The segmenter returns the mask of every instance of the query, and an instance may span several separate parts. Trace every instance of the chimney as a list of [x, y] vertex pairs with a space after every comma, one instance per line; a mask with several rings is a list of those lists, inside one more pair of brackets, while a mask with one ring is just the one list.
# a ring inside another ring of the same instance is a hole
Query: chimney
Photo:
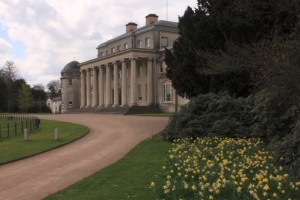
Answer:
[[146, 19], [146, 25], [148, 25], [154, 23], [158, 21], [158, 16], [155, 14], [150, 14], [145, 17]]
[[126, 33], [129, 32], [130, 32], [137, 29], [137, 24], [133, 22], [128, 22], [130, 23], [126, 24]]

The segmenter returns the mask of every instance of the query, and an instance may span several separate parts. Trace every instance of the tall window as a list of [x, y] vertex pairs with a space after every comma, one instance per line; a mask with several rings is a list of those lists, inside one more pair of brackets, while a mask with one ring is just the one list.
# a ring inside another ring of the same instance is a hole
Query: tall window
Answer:
[[146, 38], [145, 41], [145, 46], [146, 48], [150, 48], [150, 38]]
[[163, 70], [163, 64], [164, 63], [160, 62], [160, 71], [162, 74]]
[[172, 88], [171, 83], [167, 83], [169, 84], [164, 84], [163, 87], [163, 102], [172, 102]]
[[138, 76], [142, 76], [142, 67], [140, 66], [139, 65], [138, 70], [137, 72]]
[[113, 48], [115, 47], [111, 48], [111, 53], [115, 53], [115, 48]]
[[124, 49], [128, 49], [128, 44], [126, 42], [124, 45]]
[[68, 79], [68, 85], [71, 86], [72, 86], [72, 79]]
[[141, 40], [138, 40], [137, 43], [137, 48], [142, 48], [142, 44]]
[[70, 93], [68, 95], [68, 105], [73, 105], [73, 95], [74, 94]]
[[138, 87], [138, 99], [139, 101], [142, 100], [142, 85], [139, 84]]
[[117, 48], [117, 52], [121, 51], [121, 45], [118, 45]]
[[104, 52], [101, 52], [101, 57], [105, 56], [104, 55]]

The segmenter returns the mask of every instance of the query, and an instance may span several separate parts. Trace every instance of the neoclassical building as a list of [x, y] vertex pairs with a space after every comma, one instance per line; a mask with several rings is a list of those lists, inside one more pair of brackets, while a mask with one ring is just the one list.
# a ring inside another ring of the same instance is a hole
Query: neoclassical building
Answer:
[[173, 41], [178, 37], [178, 32], [177, 23], [168, 21], [158, 20], [158, 16], [154, 14], [149, 14], [146, 18], [146, 22], [145, 26], [138, 28], [136, 23], [131, 22], [126, 25], [126, 33], [100, 44], [97, 48], [97, 58], [83, 62], [72, 61], [65, 66], [61, 72], [62, 90], [62, 113], [80, 109], [89, 109], [100, 110], [103, 108], [112, 108], [138, 106], [157, 106], [162, 110], [166, 112], [173, 112], [182, 105], [186, 103], [188, 100], [177, 96], [170, 81], [166, 76], [166, 66], [164, 62], [164, 48], [172, 48]]

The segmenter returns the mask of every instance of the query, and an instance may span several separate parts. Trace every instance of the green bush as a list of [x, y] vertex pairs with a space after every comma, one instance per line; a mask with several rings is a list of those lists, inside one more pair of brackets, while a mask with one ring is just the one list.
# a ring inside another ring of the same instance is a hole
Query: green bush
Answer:
[[279, 95], [274, 93], [269, 93], [265, 91], [261, 91], [254, 96], [254, 105], [252, 110], [253, 124], [252, 136], [262, 137], [270, 141], [275, 136], [281, 138], [288, 134], [292, 132], [295, 124], [298, 118], [297, 110], [296, 106], [290, 105], [287, 103], [279, 103], [276, 98]]
[[296, 174], [300, 179], [300, 121], [298, 121], [292, 133], [287, 134], [287, 135], [282, 138], [278, 137], [280, 136], [273, 137], [272, 141], [268, 144], [269, 149], [275, 152], [277, 163], [285, 167], [289, 171], [294, 174]]
[[170, 118], [170, 122], [162, 132], [163, 138], [166, 140], [171, 141], [178, 138], [191, 137], [215, 136], [242, 137], [260, 137], [269, 143], [275, 135], [281, 138], [292, 132], [295, 123], [298, 118], [297, 110], [295, 106], [289, 106], [278, 104], [276, 101], [277, 94], [273, 94], [266, 91], [262, 91], [246, 98], [235, 98], [226, 93], [220, 93], [216, 94], [212, 93], [201, 95], [190, 100], [188, 104], [184, 105], [180, 111], [172, 117]]
[[226, 93], [217, 93], [219, 94], [209, 93], [210, 94], [200, 95], [190, 100], [188, 104], [184, 105], [179, 112], [171, 117], [169, 123], [162, 132], [163, 138], [165, 140], [172, 141], [177, 138], [213, 136], [227, 136], [231, 137], [244, 136], [250, 136], [252, 127], [251, 109], [253, 108], [253, 97], [245, 98], [237, 98], [232, 97]]

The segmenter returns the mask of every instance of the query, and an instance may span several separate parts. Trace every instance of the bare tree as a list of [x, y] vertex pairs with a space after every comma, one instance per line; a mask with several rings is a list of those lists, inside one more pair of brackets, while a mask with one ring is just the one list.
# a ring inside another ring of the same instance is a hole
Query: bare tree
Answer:
[[18, 71], [17, 67], [13, 61], [6, 61], [6, 62], [3, 67], [4, 68], [0, 69], [0, 75], [7, 83], [10, 82], [11, 82], [17, 79], [18, 77]]
[[36, 84], [34, 85], [33, 85], [32, 89], [37, 90], [39, 90], [44, 91], [45, 89], [44, 85], [40, 84]]
[[51, 98], [58, 97], [60, 96], [61, 84], [60, 80], [54, 80], [50, 81], [47, 85], [47, 87], [50, 92], [50, 96]]

